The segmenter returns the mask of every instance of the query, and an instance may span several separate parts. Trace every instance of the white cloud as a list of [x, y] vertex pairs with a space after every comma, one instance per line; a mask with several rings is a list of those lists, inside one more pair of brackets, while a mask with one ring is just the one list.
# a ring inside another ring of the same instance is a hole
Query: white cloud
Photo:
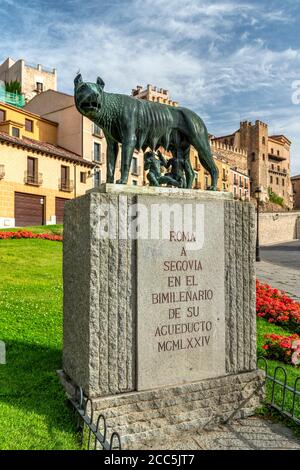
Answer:
[[[79, 67], [85, 79], [94, 81], [99, 74], [105, 80], [107, 90], [127, 93], [137, 84], [151, 83], [170, 90], [172, 98], [206, 116], [208, 124], [222, 133], [238, 128], [240, 115], [262, 112], [262, 117], [268, 108], [266, 118], [275, 123], [281, 106], [278, 102], [284, 94], [288, 100], [292, 80], [300, 78], [300, 50], [289, 46], [279, 50], [273, 50], [261, 35], [262, 28], [276, 22], [289, 21], [288, 14], [281, 15], [281, 10], [268, 11], [265, 7], [254, 3], [244, 4], [233, 1], [212, 2], [199, 0], [171, 0], [164, 2], [157, 0], [136, 0], [129, 3], [123, 2], [115, 8], [92, 9], [93, 2], [66, 1], [68, 5], [76, 6], [77, 16], [68, 15], [67, 19], [59, 8], [50, 10], [45, 14], [39, 2], [22, 2], [18, 0], [2, 0], [1, 5], [10, 3], [19, 7], [18, 11], [22, 16], [20, 23], [20, 34], [14, 34], [13, 41], [10, 31], [2, 28], [0, 51], [4, 59], [7, 55], [58, 68], [59, 86], [62, 91], [72, 92], [73, 79]], [[282, 120], [278, 120], [282, 126], [287, 122], [286, 133], [291, 132], [291, 138], [298, 139], [296, 129], [293, 124], [294, 114], [299, 115], [291, 105], [289, 113], [282, 115]], [[261, 33], [251, 42], [251, 23]], [[256, 103], [253, 99], [255, 92], [264, 101]], [[236, 26], [242, 27], [242, 31], [235, 37]], [[262, 96], [262, 90], [267, 92], [269, 102]], [[269, 97], [273, 95], [273, 107]]]

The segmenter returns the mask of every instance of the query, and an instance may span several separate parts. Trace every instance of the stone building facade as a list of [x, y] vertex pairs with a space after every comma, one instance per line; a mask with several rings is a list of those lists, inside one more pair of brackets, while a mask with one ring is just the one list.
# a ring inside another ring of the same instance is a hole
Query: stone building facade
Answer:
[[[83, 158], [93, 162], [95, 166], [93, 179], [93, 185], [95, 188], [106, 181], [106, 156], [107, 144], [102, 130], [87, 118], [79, 113], [75, 107], [74, 96], [51, 90], [49, 90], [34, 97], [30, 102], [26, 104], [25, 109], [58, 123], [57, 143], [70, 151], [79, 155]], [[143, 158], [143, 153], [134, 152], [131, 170], [128, 183], [134, 185], [144, 185]], [[115, 179], [120, 179], [121, 153], [119, 150], [116, 166], [116, 174]]]
[[92, 187], [92, 176], [94, 169], [94, 165], [91, 159], [87, 160], [77, 154], [57, 145], [58, 124], [22, 109], [0, 102], [0, 227], [7, 228], [11, 227], [63, 223], [64, 201], [83, 194]]
[[224, 143], [217, 140], [211, 139], [210, 143], [211, 145], [211, 149], [214, 155], [218, 157], [226, 159], [232, 168], [236, 168], [236, 170], [248, 176], [248, 160], [247, 151], [243, 149], [232, 146]]
[[290, 150], [291, 142], [283, 135], [269, 135], [269, 130], [267, 124], [258, 120], [253, 123], [246, 121], [240, 123], [240, 128], [232, 134], [219, 137], [213, 137], [212, 142], [216, 145], [216, 143], [230, 146], [241, 149], [247, 153], [247, 169], [250, 180], [250, 190], [252, 196], [258, 187], [262, 190], [262, 198], [267, 201], [269, 197], [268, 194], [270, 190], [274, 193], [283, 198], [286, 207], [292, 208], [293, 201], [293, 197], [290, 176]]
[[300, 175], [296, 175], [292, 177], [291, 178], [293, 194], [293, 208], [296, 209], [300, 209]]
[[145, 89], [139, 85], [134, 89], [132, 89], [132, 94], [130, 95], [136, 98], [150, 101], [157, 102], [173, 106], [178, 106], [178, 102], [172, 100], [170, 97], [169, 91], [165, 89], [154, 86], [149, 83]]
[[57, 73], [55, 68], [51, 69], [45, 67], [39, 64], [38, 65], [34, 65], [27, 63], [22, 59], [16, 61], [8, 57], [0, 66], [0, 80], [6, 83], [10, 83], [12, 81], [18, 81], [21, 85], [21, 91], [24, 95], [27, 102], [28, 101], [38, 94], [49, 89], [56, 90], [57, 88]]

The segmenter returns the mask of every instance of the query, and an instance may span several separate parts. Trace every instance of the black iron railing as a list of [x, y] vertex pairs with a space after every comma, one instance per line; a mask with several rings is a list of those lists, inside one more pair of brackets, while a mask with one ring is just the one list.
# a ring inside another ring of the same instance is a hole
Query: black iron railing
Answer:
[[107, 426], [105, 416], [101, 413], [94, 424], [94, 411], [92, 401], [84, 396], [82, 388], [78, 387], [76, 391], [76, 395], [74, 399], [70, 399], [70, 403], [71, 403], [77, 416], [77, 430], [80, 434], [80, 446], [89, 450], [121, 450], [121, 438], [117, 432], [112, 432], [109, 440], [107, 440]]
[[[265, 404], [270, 407], [276, 410], [284, 416], [293, 420], [296, 424], [300, 425], [300, 375], [295, 380], [293, 386], [288, 385], [288, 376], [285, 368], [281, 366], [277, 366], [272, 374], [269, 373], [268, 366], [268, 361], [263, 357], [259, 357], [257, 363], [259, 368], [263, 369], [265, 371], [266, 381], [266, 395]], [[263, 363], [263, 367], [260, 367], [261, 363]]]

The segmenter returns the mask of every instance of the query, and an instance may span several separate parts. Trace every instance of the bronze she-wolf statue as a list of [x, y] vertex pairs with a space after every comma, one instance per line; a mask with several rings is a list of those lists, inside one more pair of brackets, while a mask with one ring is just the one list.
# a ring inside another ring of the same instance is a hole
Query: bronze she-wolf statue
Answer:
[[105, 85], [102, 79], [98, 77], [96, 83], [84, 82], [79, 73], [74, 80], [75, 88], [75, 101], [78, 111], [102, 128], [107, 142], [107, 183], [113, 183], [119, 142], [122, 144], [121, 167], [121, 178], [116, 183], [127, 184], [133, 154], [135, 149], [145, 151], [150, 148], [154, 152], [162, 146], [166, 151], [170, 151], [185, 162], [185, 171], [186, 187], [191, 189], [194, 179], [194, 173], [189, 158], [191, 144], [196, 149], [200, 162], [210, 175], [212, 183], [210, 189], [217, 190], [218, 171], [212, 156], [206, 127], [201, 118], [195, 112], [183, 107], [174, 107], [164, 104], [142, 100], [121, 94], [108, 93], [103, 91]]

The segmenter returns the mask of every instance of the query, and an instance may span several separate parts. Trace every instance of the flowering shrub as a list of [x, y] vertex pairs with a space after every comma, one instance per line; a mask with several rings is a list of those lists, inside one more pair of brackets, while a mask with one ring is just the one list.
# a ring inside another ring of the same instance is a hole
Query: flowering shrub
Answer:
[[285, 336], [274, 334], [267, 334], [263, 337], [267, 340], [263, 346], [264, 351], [267, 358], [282, 361], [296, 366], [300, 366], [300, 337], [296, 334], [289, 336]]
[[16, 232], [0, 232], [0, 239], [16, 239], [27, 238], [34, 239], [32, 238], [38, 239], [42, 239], [54, 241], [62, 241], [63, 237], [59, 235], [45, 233], [43, 234], [35, 233], [28, 231], [22, 230], [20, 230]]
[[274, 323], [291, 330], [291, 331], [300, 332], [300, 303], [295, 301], [286, 295], [284, 291], [280, 291], [272, 288], [266, 284], [262, 284], [258, 281], [256, 281], [256, 308], [257, 316], [264, 318], [270, 323]]

